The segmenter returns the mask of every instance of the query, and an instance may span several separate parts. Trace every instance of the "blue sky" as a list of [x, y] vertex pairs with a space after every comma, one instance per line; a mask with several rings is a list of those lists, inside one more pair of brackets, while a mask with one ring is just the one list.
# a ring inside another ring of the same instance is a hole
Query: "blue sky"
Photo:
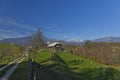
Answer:
[[48, 37], [53, 38], [60, 40], [68, 40], [66, 41], [74, 40], [78, 41], [76, 40], [94, 39], [103, 37], [116, 36], [120, 36], [120, 0], [0, 0], [0, 39], [12, 37], [21, 37], [30, 35], [39, 27], [42, 31], [44, 35]]

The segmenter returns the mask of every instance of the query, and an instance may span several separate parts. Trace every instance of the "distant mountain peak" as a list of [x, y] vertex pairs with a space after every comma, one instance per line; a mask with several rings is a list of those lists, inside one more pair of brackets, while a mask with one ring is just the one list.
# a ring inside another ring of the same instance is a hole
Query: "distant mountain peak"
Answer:
[[[42, 39], [47, 43], [58, 42], [62, 42], [68, 44], [82, 45], [85, 45], [83, 44], [87, 41], [98, 42], [120, 42], [120, 37], [106, 37], [92, 40], [82, 40], [76, 39], [72, 39], [69, 41], [65, 41], [61, 40], [63, 41], [59, 40], [53, 39], [45, 37]], [[24, 45], [29, 44], [29, 42], [32, 38], [32, 36], [29, 36], [27, 37], [13, 38], [9, 38], [1, 40], [0, 41], [2, 43], [12, 43], [20, 45]]]
[[120, 42], [120, 37], [103, 37], [105, 38], [101, 38], [93, 40], [95, 42]]
[[85, 40], [79, 39], [73, 39], [69, 40], [69, 42], [83, 42]]

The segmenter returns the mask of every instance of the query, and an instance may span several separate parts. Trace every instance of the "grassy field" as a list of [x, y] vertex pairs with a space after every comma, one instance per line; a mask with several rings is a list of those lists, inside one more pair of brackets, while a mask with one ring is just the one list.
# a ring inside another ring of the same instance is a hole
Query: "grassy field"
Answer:
[[[12, 60], [15, 60], [13, 58], [10, 58], [11, 57], [11, 55], [10, 56], [7, 49], [9, 49], [13, 47], [13, 45], [11, 44], [0, 43], [0, 67], [1, 67], [12, 61]], [[2, 53], [4, 53], [4, 56], [2, 56], [2, 54], [1, 54], [2, 50], [7, 51]], [[2, 57], [2, 60], [1, 60]], [[7, 53], [6, 52], [7, 52]], [[6, 55], [7, 54], [7, 55]]]
[[8, 70], [14, 66], [14, 64], [11, 64], [11, 65], [4, 69], [5, 70], [0, 71], [0, 78], [5, 75]]
[[[40, 76], [41, 77], [45, 80], [56, 80], [56, 78], [58, 78], [57, 80], [120, 80], [120, 72], [117, 70], [111, 67], [101, 64], [91, 61], [88, 60], [77, 56], [69, 53], [63, 53], [53, 54], [49, 52], [40, 52], [36, 54], [35, 59], [35, 66], [36, 64], [35, 68], [36, 74], [38, 78], [38, 80], [39, 80]], [[58, 76], [54, 75], [57, 74]], [[39, 73], [37, 72], [38, 70], [39, 72]]]
[[[33, 68], [34, 78], [37, 80], [120, 80], [120, 72], [116, 69], [112, 67], [105, 65], [94, 62], [87, 59], [82, 58], [73, 54], [61, 52], [62, 53], [52, 53], [47, 51], [44, 51], [33, 54], [30, 55], [33, 60], [34, 60], [33, 64]], [[28, 80], [30, 68], [28, 63], [27, 58], [26, 58], [18, 67], [15, 71], [10, 77], [8, 80]]]
[[27, 58], [21, 63], [20, 64], [14, 72], [9, 78], [8, 80], [28, 80], [28, 77], [29, 67], [28, 63]]
[[0, 43], [0, 50], [6, 49], [7, 48], [11, 48], [13, 45], [10, 44]]
[[22, 54], [19, 49], [19, 46], [11, 44], [0, 43], [0, 67], [1, 67], [13, 61], [17, 58], [21, 56]]
[[[9, 44], [0, 43], [0, 58], [1, 56], [1, 51], [5, 49], [11, 48], [12, 46], [13, 45]], [[0, 61], [0, 66], [1, 66], [8, 63], [10, 60], [8, 61], [7, 59], [3, 61]]]
[[35, 62], [40, 63], [44, 62], [50, 59], [52, 55], [52, 53], [47, 51], [42, 51], [44, 52], [39, 52], [34, 56], [35, 60]]

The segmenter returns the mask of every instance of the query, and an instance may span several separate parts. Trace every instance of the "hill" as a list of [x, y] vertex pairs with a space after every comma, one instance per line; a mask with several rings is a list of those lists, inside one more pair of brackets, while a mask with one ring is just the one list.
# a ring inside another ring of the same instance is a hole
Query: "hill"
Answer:
[[36, 78], [40, 78], [40, 77], [37, 76], [41, 76], [41, 80], [42, 79], [47, 80], [49, 79], [50, 80], [119, 80], [120, 78], [120, 72], [114, 68], [112, 67], [101, 64], [91, 61], [90, 60], [79, 57], [73, 54], [67, 53], [66, 52], [54, 54], [49, 52], [44, 51], [46, 52], [40, 52], [36, 54], [38, 55], [34, 56], [35, 61], [34, 64], [35, 73], [36, 75], [37, 73]]

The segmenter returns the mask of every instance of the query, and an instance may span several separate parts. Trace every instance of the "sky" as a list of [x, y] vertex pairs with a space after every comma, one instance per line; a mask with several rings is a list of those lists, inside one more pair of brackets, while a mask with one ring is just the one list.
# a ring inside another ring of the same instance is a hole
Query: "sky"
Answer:
[[71, 41], [72, 40], [76, 41], [80, 41], [88, 39], [90, 39], [90, 40], [99, 38], [104, 37], [114, 37], [120, 36], [120, 0], [0, 0], [0, 39], [22, 37], [31, 35], [35, 32], [37, 28], [40, 28], [43, 33], [43, 35], [47, 37], [56, 39], [61, 40]]

